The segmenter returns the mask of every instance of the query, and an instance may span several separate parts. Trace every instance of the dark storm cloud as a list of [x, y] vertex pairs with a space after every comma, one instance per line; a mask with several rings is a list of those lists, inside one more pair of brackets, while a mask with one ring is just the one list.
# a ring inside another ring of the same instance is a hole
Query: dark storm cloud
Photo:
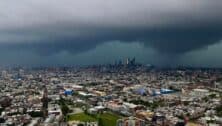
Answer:
[[10, 50], [16, 51], [23, 50], [29, 51], [44, 55], [49, 55], [65, 51], [72, 53], [84, 52], [96, 47], [98, 45], [107, 42], [117, 40], [124, 42], [139, 42], [147, 46], [154, 48], [160, 52], [169, 53], [182, 53], [206, 47], [218, 42], [222, 39], [222, 7], [222, 1], [220, 0], [211, 1], [207, 0], [179, 0], [143, 0], [139, 1], [131, 0], [118, 0], [106, 1], [102, 0], [86, 1], [85, 0], [79, 1], [75, 0], [71, 1], [67, 0], [60, 1], [60, 0], [47, 1], [43, 0], [24, 0], [17, 2], [10, 0], [3, 0], [0, 4], [0, 48], [2, 52], [6, 52]]
[[182, 29], [166, 30], [128, 30], [124, 31], [121, 29], [103, 29], [96, 31], [90, 31], [93, 33], [84, 33], [83, 36], [78, 37], [72, 36], [72, 31], [70, 35], [57, 35], [45, 33], [41, 35], [34, 36], [29, 38], [28, 36], [31, 36], [30, 33], [25, 33], [25, 35], [18, 35], [20, 36], [24, 36], [25, 42], [10, 43], [10, 42], [6, 43], [2, 43], [0, 47], [2, 51], [9, 49], [16, 50], [23, 50], [23, 49], [35, 52], [42, 55], [49, 55], [63, 51], [67, 51], [71, 53], [77, 53], [87, 51], [91, 49], [96, 47], [96, 46], [105, 42], [117, 40], [124, 42], [138, 42], [142, 43], [146, 46], [154, 48], [160, 52], [169, 53], [182, 53], [206, 47], [209, 45], [215, 44], [221, 40], [222, 33], [221, 33], [220, 29], [190, 29], [186, 30]]

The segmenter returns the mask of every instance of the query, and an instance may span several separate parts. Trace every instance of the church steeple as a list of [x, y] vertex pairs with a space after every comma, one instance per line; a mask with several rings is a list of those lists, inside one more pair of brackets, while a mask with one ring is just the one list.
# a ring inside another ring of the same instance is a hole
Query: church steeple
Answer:
[[42, 101], [43, 105], [42, 106], [42, 110], [45, 118], [46, 116], [47, 118], [48, 112], [48, 91], [45, 85], [44, 89]]

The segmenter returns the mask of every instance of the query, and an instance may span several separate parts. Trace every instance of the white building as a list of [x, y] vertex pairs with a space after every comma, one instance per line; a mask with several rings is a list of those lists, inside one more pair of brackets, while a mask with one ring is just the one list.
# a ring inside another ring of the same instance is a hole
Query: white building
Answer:
[[193, 89], [192, 94], [193, 95], [203, 97], [208, 95], [209, 94], [209, 90], [205, 89]]

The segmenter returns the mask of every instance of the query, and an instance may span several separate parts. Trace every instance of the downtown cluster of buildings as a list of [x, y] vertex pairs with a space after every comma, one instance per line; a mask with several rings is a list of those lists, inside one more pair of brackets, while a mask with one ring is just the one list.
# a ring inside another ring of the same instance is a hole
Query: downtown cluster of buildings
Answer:
[[90, 116], [97, 115], [100, 113], [113, 113], [119, 117], [116, 121], [116, 126], [181, 126], [190, 125], [205, 126], [210, 125], [218, 126], [222, 125], [222, 119], [221, 115], [222, 111], [222, 71], [218, 69], [156, 69], [141, 65], [136, 65], [134, 59], [127, 62], [127, 65], [116, 65], [96, 66], [80, 68], [62, 68], [18, 69], [12, 69], [2, 70], [0, 82], [0, 125], [7, 126], [58, 126], [69, 125], [78, 126], [82, 125], [93, 126], [100, 125], [99, 121], [82, 121], [74, 118], [68, 119], [73, 115], [80, 113], [86, 113]]

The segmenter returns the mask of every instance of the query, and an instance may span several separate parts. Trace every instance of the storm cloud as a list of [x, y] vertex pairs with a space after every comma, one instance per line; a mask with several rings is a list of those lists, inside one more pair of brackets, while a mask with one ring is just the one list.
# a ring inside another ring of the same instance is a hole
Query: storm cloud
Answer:
[[6, 53], [12, 50], [16, 52], [17, 51], [25, 50], [40, 55], [54, 55], [64, 51], [73, 54], [85, 52], [95, 48], [102, 44], [113, 41], [119, 41], [123, 43], [141, 43], [146, 47], [154, 49], [161, 53], [174, 54], [181, 54], [204, 48], [217, 43], [222, 39], [222, 0], [216, 0], [212, 1], [208, 0], [154, 0], [142, 0], [138, 1], [132, 0], [110, 0], [112, 1], [96, 0], [91, 1], [85, 0], [47, 0], [23, 0], [19, 1], [9, 0], [2, 0], [0, 4], [0, 53]]

